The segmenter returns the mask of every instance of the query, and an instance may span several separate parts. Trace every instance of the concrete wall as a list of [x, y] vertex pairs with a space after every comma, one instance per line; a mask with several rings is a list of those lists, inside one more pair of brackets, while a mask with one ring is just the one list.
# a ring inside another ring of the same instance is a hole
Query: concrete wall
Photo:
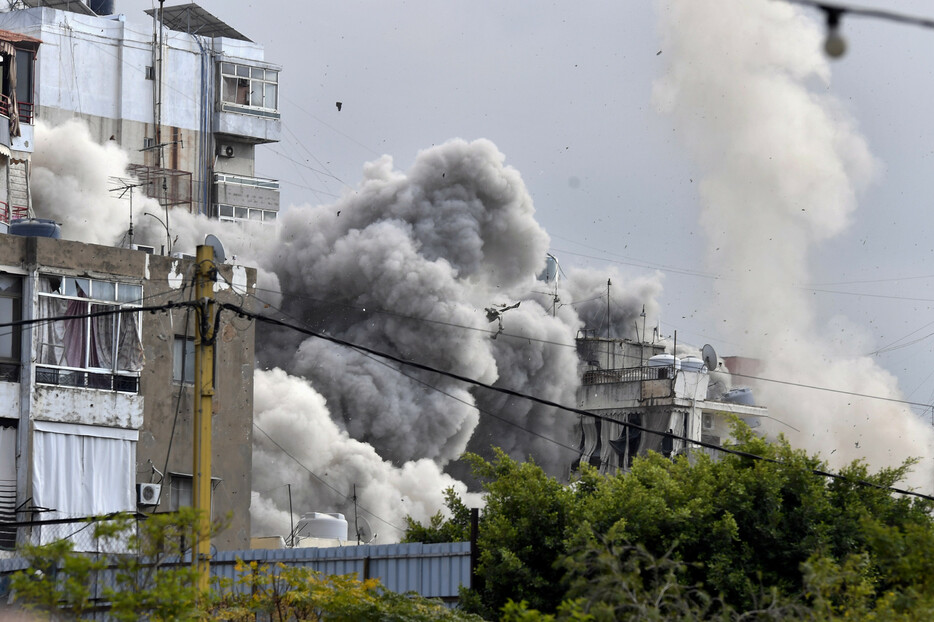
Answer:
[[[220, 550], [249, 547], [250, 533], [249, 513], [251, 485], [254, 346], [254, 329], [252, 323], [232, 321], [230, 312], [221, 315], [221, 327], [215, 346], [216, 380], [213, 404], [213, 476], [221, 479], [214, 489], [214, 516], [219, 519], [230, 515], [230, 526], [215, 539], [214, 544]], [[170, 498], [169, 472], [192, 474], [193, 395], [191, 386], [173, 383], [173, 351], [175, 335], [187, 335], [194, 336], [194, 314], [186, 320], [186, 310], [176, 310], [171, 313], [156, 314], [150, 322], [144, 321], [143, 339], [146, 365], [140, 379], [141, 393], [148, 396], [159, 395], [161, 399], [147, 399], [145, 418], [137, 453], [139, 482], [160, 482], [160, 477], [152, 472], [152, 465], [166, 474], [160, 505], [146, 511], [168, 511]], [[150, 255], [150, 280], [143, 290], [149, 304], [160, 304], [169, 300], [187, 300], [194, 294], [188, 285], [194, 270], [194, 262]], [[228, 289], [218, 288], [217, 300], [238, 303], [241, 296]], [[255, 292], [255, 269], [236, 268], [237, 272], [245, 271], [248, 295]], [[228, 282], [235, 282], [234, 267], [220, 266], [221, 277]], [[181, 281], [169, 276], [181, 274]]]
[[[36, 386], [31, 396], [31, 417], [64, 422], [141, 428], [135, 468], [139, 483], [160, 483], [161, 477], [153, 471], [192, 473], [192, 394], [190, 385], [181, 386], [173, 382], [173, 351], [175, 335], [185, 335], [187, 310], [144, 313], [142, 336], [145, 358], [138, 395], [66, 387]], [[221, 480], [214, 490], [214, 517], [231, 517], [231, 525], [213, 543], [221, 550], [248, 548], [250, 533], [249, 509], [251, 488], [254, 337], [253, 323], [232, 321], [230, 312], [221, 315], [221, 327], [215, 348], [216, 377], [213, 419], [213, 475]], [[0, 234], [0, 266], [65, 274], [143, 283], [144, 305], [159, 305], [171, 301], [191, 300], [190, 284], [195, 262], [150, 255], [138, 251], [41, 238], [26, 238]], [[218, 267], [223, 283], [215, 288], [218, 301], [237, 302], [255, 291], [256, 269], [223, 265]], [[165, 511], [169, 509], [169, 479], [165, 479], [161, 505], [142, 509]], [[3, 390], [18, 390], [12, 383], [1, 383]], [[235, 283], [240, 291], [235, 291], [225, 283]], [[193, 335], [194, 325], [189, 321], [188, 332]]]

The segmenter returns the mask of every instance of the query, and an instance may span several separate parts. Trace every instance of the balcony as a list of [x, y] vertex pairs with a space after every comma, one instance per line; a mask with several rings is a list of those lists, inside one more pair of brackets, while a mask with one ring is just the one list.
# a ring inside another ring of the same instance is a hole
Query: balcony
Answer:
[[278, 180], [221, 173], [214, 173], [214, 199], [216, 216], [223, 220], [247, 220], [260, 221], [268, 223], [275, 222], [279, 208], [279, 184]]

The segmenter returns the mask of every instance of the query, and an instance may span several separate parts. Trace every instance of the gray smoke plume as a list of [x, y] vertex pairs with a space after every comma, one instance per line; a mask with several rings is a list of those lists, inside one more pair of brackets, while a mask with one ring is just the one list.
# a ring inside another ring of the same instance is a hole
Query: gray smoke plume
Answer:
[[[658, 5], [665, 57], [670, 63], [666, 75], [656, 84], [655, 101], [671, 116], [704, 176], [700, 186], [701, 220], [709, 241], [709, 265], [723, 277], [717, 281], [718, 311], [732, 341], [741, 343], [740, 354], [761, 358], [765, 378], [897, 399], [901, 397], [893, 377], [860, 353], [861, 340], [831, 341], [816, 320], [812, 301], [795, 285], [809, 282], [809, 253], [817, 243], [844, 230], [855, 209], [858, 191], [874, 176], [876, 165], [854, 123], [833, 97], [816, 93], [809, 84], [827, 84], [831, 72], [821, 53], [822, 29], [793, 5], [767, 0], [678, 0]], [[906, 408], [898, 404], [773, 383], [761, 383], [761, 393], [772, 414], [801, 430], [789, 434], [794, 445], [822, 452], [835, 466], [863, 456], [875, 467], [897, 464], [909, 456], [929, 458], [934, 447], [934, 433]], [[918, 471], [911, 483], [930, 486], [931, 474]]]
[[[267, 312], [323, 333], [435, 368], [571, 405], [579, 379], [574, 337], [587, 321], [606, 329], [605, 280], [612, 277], [611, 334], [626, 337], [643, 306], [653, 315], [660, 288], [658, 276], [629, 282], [623, 275], [572, 271], [556, 290], [536, 279], [544, 266], [549, 237], [534, 218], [534, 206], [521, 178], [490, 141], [453, 141], [419, 153], [409, 170], [397, 171], [387, 156], [366, 165], [361, 183], [332, 205], [290, 207], [281, 214], [278, 228], [223, 223], [179, 210], [170, 211], [170, 236], [174, 251], [192, 253], [207, 233], [217, 233], [237, 262], [258, 267], [257, 299]], [[450, 486], [465, 494], [466, 487], [443, 471], [468, 448], [488, 455], [493, 444], [521, 460], [530, 456], [554, 474], [563, 474], [576, 455], [568, 447], [576, 417], [484, 389], [464, 385], [439, 374], [415, 370], [318, 339], [260, 324], [257, 328], [258, 370], [255, 375], [254, 533], [288, 534], [288, 499], [282, 484], [291, 483], [295, 511], [354, 511], [349, 498], [355, 485], [359, 506], [386, 542], [397, 539], [404, 514], [424, 521], [443, 506], [443, 490]], [[51, 139], [36, 156], [49, 173], [41, 179], [51, 197], [57, 189], [92, 188], [96, 191], [71, 198], [68, 222], [96, 222], [101, 199], [108, 196], [107, 176], [124, 176], [125, 159], [113, 156], [111, 166], [90, 168], [50, 163]], [[165, 227], [146, 212], [163, 215], [157, 202], [136, 195], [134, 202], [135, 241], [157, 247], [167, 243]], [[109, 215], [115, 223], [108, 231], [93, 232], [68, 224], [69, 236], [92, 242], [125, 243], [129, 213], [125, 197]], [[37, 135], [72, 141], [86, 161], [99, 153], [79, 123], [39, 129]]]

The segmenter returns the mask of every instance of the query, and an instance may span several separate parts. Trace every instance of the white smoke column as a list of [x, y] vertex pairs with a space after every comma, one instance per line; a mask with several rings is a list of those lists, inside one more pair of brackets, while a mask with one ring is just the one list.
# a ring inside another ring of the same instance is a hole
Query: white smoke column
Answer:
[[[808, 282], [808, 253], [817, 243], [844, 230], [856, 206], [856, 194], [876, 171], [869, 149], [840, 105], [831, 97], [808, 90], [808, 83], [827, 83], [830, 71], [821, 53], [822, 28], [791, 4], [766, 0], [677, 0], [658, 5], [665, 57], [671, 64], [655, 91], [657, 104], [670, 114], [703, 173], [701, 221], [709, 239], [709, 263], [723, 278], [717, 282], [716, 321], [730, 332], [730, 340], [742, 343], [741, 354], [764, 360], [763, 377], [891, 398], [900, 397], [893, 377], [846, 343], [834, 343], [824, 337], [807, 294], [795, 286]], [[789, 436], [795, 445], [819, 451], [835, 465], [863, 456], [875, 467], [897, 464], [908, 456], [929, 457], [934, 443], [931, 430], [901, 405], [767, 383], [760, 392], [772, 414], [802, 431]], [[911, 483], [930, 486], [930, 474], [918, 472]]]
[[62, 238], [97, 244], [112, 244], [126, 232], [129, 226], [129, 213], [128, 204], [118, 199], [118, 194], [110, 191], [113, 186], [108, 176], [122, 177], [126, 175], [128, 156], [116, 143], [98, 144], [92, 140], [86, 124], [79, 120], [71, 120], [61, 125], [52, 127], [38, 120], [35, 127], [35, 149], [31, 163], [31, 188], [34, 210], [40, 217], [52, 219], [62, 224]]
[[292, 503], [296, 515], [314, 511], [341, 510], [353, 525], [351, 496], [355, 485], [360, 513], [380, 535], [378, 542], [399, 541], [406, 514], [424, 523], [444, 505], [443, 491], [451, 486], [469, 504], [475, 506], [480, 503], [479, 496], [468, 494], [465, 485], [444, 474], [436, 463], [427, 459], [405, 462], [399, 468], [383, 460], [370, 445], [352, 439], [331, 420], [324, 398], [301, 379], [275, 369], [268, 371], [257, 371], [254, 377], [255, 423], [262, 431], [256, 430], [254, 436], [254, 489], [252, 517], [254, 534], [280, 535], [289, 533], [288, 497], [283, 484], [292, 484]]

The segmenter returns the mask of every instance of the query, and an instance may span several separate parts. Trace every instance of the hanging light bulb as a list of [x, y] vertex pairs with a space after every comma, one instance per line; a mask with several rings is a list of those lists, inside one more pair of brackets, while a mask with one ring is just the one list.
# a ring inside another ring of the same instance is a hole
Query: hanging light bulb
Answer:
[[839, 32], [841, 17], [844, 11], [841, 8], [822, 6], [820, 8], [825, 12], [827, 29], [827, 35], [824, 44], [824, 52], [831, 58], [835, 59], [839, 58], [845, 54], [847, 47], [846, 39]]

